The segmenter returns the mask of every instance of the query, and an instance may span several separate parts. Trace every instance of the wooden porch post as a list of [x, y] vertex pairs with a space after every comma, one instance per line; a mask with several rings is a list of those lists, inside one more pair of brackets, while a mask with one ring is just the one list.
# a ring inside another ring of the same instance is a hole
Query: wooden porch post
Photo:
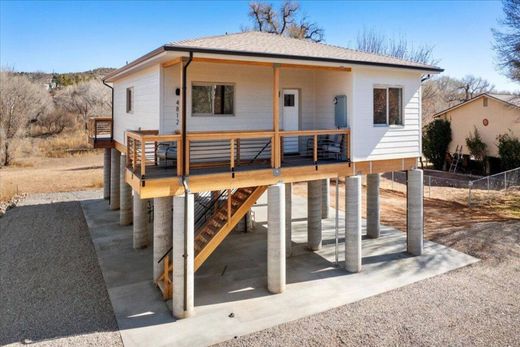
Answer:
[[280, 67], [280, 64], [273, 64], [273, 119], [274, 141], [273, 146], [275, 147], [272, 151], [275, 161], [274, 159], [275, 168], [280, 168], [281, 164], [280, 152], [279, 121], [279, 110], [280, 106], [279, 102], [280, 98], [279, 91]]

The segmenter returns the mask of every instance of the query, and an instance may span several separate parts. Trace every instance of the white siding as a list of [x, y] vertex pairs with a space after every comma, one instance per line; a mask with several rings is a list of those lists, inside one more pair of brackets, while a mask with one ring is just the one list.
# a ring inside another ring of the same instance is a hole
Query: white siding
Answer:
[[[188, 93], [187, 97], [188, 131], [249, 130], [263, 130], [272, 129], [272, 98], [273, 72], [272, 68], [246, 65], [213, 64], [203, 63], [192, 63], [188, 70]], [[352, 112], [350, 102], [352, 95], [352, 79], [350, 73], [287, 68], [280, 71], [280, 89], [298, 89], [300, 93], [300, 129], [334, 129], [334, 107], [333, 100], [336, 95], [348, 95], [349, 117]], [[191, 116], [191, 82], [220, 82], [233, 83], [235, 87], [235, 116]], [[175, 89], [180, 87], [180, 64], [170, 68], [164, 69], [163, 116], [161, 123], [161, 133], [170, 133], [180, 129], [181, 124], [177, 120], [176, 102], [178, 98], [175, 94]], [[280, 123], [282, 124], [283, 114], [282, 110], [283, 106], [281, 99], [280, 106]]]
[[[127, 130], [135, 130], [139, 128], [144, 130], [159, 129], [160, 123], [161, 101], [161, 69], [159, 65], [154, 66], [114, 82], [114, 139], [119, 142], [125, 144], [124, 132]], [[126, 113], [126, 89], [133, 86], [134, 94], [134, 109], [132, 113]]]
[[[351, 122], [352, 140], [352, 156], [354, 161], [386, 159], [412, 157], [421, 155], [421, 126], [420, 81], [421, 77], [420, 73], [378, 68], [369, 69], [365, 68], [353, 70], [353, 109], [354, 117]], [[403, 91], [404, 125], [393, 127], [382, 127], [373, 125], [373, 89], [375, 85], [384, 85], [401, 86]]]

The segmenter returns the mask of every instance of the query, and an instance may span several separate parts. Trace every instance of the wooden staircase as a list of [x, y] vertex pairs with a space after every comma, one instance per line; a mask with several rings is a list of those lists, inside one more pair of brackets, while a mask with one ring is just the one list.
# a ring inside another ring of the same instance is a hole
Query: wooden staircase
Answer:
[[[211, 215], [203, 225], [195, 231], [194, 244], [194, 271], [197, 271], [207, 259], [230, 233], [266, 190], [268, 186], [252, 187], [240, 188], [234, 191], [230, 190], [227, 191], [227, 197], [224, 203], [215, 205]], [[165, 300], [171, 298], [172, 294], [172, 277], [173, 265], [168, 255], [163, 258], [164, 271], [155, 282], [160, 289]]]

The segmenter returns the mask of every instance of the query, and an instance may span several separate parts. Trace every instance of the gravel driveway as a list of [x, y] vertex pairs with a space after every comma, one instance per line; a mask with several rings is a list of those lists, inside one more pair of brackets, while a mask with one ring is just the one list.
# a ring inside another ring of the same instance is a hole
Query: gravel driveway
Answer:
[[20, 206], [8, 212], [0, 221], [0, 345], [36, 342], [46, 345], [82, 345], [103, 346], [122, 345], [116, 322], [81, 207], [79, 202], [60, 202], [51, 204]]
[[436, 345], [475, 346], [520, 346], [520, 221], [496, 223], [478, 223], [471, 227], [435, 235], [435, 241], [484, 259], [476, 264], [342, 307], [225, 342], [220, 346], [333, 346], [338, 345], [391, 346], [401, 345], [426, 346]]

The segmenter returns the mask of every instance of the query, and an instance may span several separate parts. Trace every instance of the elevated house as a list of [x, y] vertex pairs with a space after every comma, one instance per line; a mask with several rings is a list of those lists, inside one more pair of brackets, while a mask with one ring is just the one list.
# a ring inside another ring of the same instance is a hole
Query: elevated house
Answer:
[[121, 225], [133, 223], [134, 248], [147, 247], [146, 216], [147, 201], [154, 201], [154, 278], [165, 297], [173, 298], [173, 314], [177, 317], [189, 316], [193, 311], [193, 275], [232, 230], [244, 219], [259, 197], [268, 192], [268, 266], [267, 287], [273, 294], [285, 291], [285, 258], [290, 255], [291, 241], [290, 199], [292, 182], [308, 182], [308, 243], [311, 251], [321, 247], [321, 217], [325, 216], [330, 178], [346, 178], [346, 271], [361, 271], [361, 175], [368, 175], [368, 236], [379, 236], [379, 172], [408, 171], [408, 252], [421, 255], [423, 239], [422, 172], [416, 168], [421, 151], [421, 81], [426, 75], [443, 71], [436, 67], [329, 45], [294, 39], [266, 33], [246, 32], [183, 41], [167, 44], [107, 75], [103, 81], [113, 88], [113, 118], [93, 119], [90, 124], [92, 145], [105, 149], [105, 197], [110, 199], [110, 208], [120, 210]]

